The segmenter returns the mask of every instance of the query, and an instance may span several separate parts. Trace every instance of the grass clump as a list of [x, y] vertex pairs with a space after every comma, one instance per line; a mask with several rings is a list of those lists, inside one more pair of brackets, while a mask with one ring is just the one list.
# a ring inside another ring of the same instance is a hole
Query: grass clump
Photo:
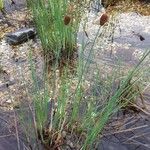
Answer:
[[[119, 109], [124, 108], [134, 102], [135, 100], [140, 94], [139, 90], [134, 90], [135, 85], [141, 84], [143, 75], [141, 74], [142, 70], [143, 63], [147, 56], [149, 55], [150, 51], [145, 53], [138, 64], [130, 70], [128, 74], [122, 77], [119, 76], [119, 69], [117, 66], [113, 69], [111, 73], [107, 73], [106, 77], [101, 77], [104, 75], [98, 70], [93, 74], [94, 81], [90, 82], [86, 80], [85, 69], [86, 63], [78, 62], [77, 73], [75, 74], [68, 74], [68, 68], [65, 68], [65, 70], [61, 76], [59, 70], [56, 70], [51, 73], [51, 77], [47, 77], [47, 73], [44, 78], [44, 87], [41, 91], [37, 83], [36, 75], [36, 71], [34, 65], [31, 60], [31, 67], [33, 83], [36, 92], [32, 95], [33, 104], [29, 102], [30, 113], [30, 117], [28, 125], [23, 125], [26, 131], [27, 137], [33, 133], [34, 133], [30, 140], [31, 146], [35, 140], [36, 149], [40, 149], [40, 145], [42, 145], [44, 149], [59, 149], [64, 150], [69, 147], [73, 148], [77, 150], [81, 149], [85, 150], [92, 149], [96, 149], [96, 145], [95, 141], [99, 138], [106, 124], [112, 115], [116, 113]], [[116, 80], [121, 81], [116, 86]], [[115, 85], [115, 89], [113, 88]], [[23, 119], [22, 122], [24, 124]]]
[[40, 0], [30, 0], [29, 2], [28, 0], [28, 5], [32, 11], [35, 22], [40, 39], [41, 40], [44, 51], [44, 55], [47, 60], [51, 63], [55, 60], [65, 60], [64, 64], [67, 59], [71, 59], [73, 58], [73, 54], [77, 51], [77, 34], [81, 18], [82, 14], [83, 15], [85, 4], [87, 4], [87, 1], [83, 1], [71, 0], [70, 1], [66, 0], [50, 0], [46, 1]]
[[[59, 149], [64, 150], [68, 149], [85, 150], [96, 149], [95, 141], [99, 138], [106, 124], [112, 115], [117, 112], [121, 108], [126, 106], [131, 102], [140, 94], [139, 91], [132, 92], [134, 86], [141, 80], [142, 76], [140, 73], [142, 64], [150, 52], [150, 51], [147, 51], [136, 66], [131, 69], [131, 71], [124, 76], [118, 76], [120, 67], [115, 67], [112, 72], [108, 72], [104, 78], [103, 73], [96, 69], [96, 73], [93, 72], [93, 82], [88, 81], [87, 77], [89, 66], [89, 61], [85, 61], [81, 58], [77, 59], [77, 69], [76, 73], [72, 74], [68, 71], [68, 66], [64, 66], [64, 70], [62, 73], [56, 66], [49, 75], [44, 71], [43, 80], [43, 88], [40, 90], [36, 76], [36, 68], [31, 60], [30, 63], [34, 88], [35, 92], [31, 94], [32, 100], [29, 104], [29, 114], [30, 119], [26, 119], [30, 123], [24, 122], [26, 113], [22, 114], [22, 121], [23, 127], [26, 132], [26, 135], [31, 147], [37, 150], [40, 149], [50, 149], [55, 150]], [[68, 1], [54, 0], [43, 1], [41, 0], [32, 0], [30, 3], [33, 14], [44, 51], [45, 56], [57, 66], [59, 62], [65, 56], [68, 60], [74, 51], [76, 46], [77, 33], [81, 17], [80, 10], [85, 1], [84, 1], [79, 4], [80, 1], [70, 1], [68, 6]], [[93, 49], [98, 37], [103, 36], [100, 32], [102, 32], [101, 27], [100, 27], [93, 41], [88, 57], [89, 59], [93, 53]], [[87, 43], [83, 40], [81, 48], [81, 55], [84, 51]], [[108, 17], [104, 16], [104, 23], [100, 22], [102, 26], [107, 25]], [[119, 78], [119, 84], [115, 86], [117, 78]], [[29, 59], [32, 60], [32, 54]], [[67, 13], [68, 10], [71, 13]], [[30, 136], [32, 132], [33, 136]]]

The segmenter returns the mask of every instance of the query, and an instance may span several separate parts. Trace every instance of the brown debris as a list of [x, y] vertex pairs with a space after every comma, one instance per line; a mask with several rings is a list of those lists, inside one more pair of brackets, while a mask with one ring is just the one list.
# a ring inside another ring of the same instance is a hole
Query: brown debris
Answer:
[[100, 25], [102, 26], [106, 23], [107, 23], [109, 18], [107, 14], [105, 12], [100, 18]]

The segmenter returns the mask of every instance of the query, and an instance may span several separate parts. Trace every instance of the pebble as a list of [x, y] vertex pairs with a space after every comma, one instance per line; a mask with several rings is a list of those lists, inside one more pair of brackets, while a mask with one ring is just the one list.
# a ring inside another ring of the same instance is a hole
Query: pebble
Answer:
[[62, 131], [62, 137], [65, 138], [67, 134], [66, 131]]

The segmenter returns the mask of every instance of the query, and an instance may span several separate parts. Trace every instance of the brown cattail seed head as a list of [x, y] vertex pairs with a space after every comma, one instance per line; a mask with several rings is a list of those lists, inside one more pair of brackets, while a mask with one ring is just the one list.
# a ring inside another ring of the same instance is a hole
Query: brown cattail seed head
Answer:
[[107, 22], [108, 22], [109, 17], [108, 16], [106, 13], [104, 14], [100, 17], [100, 25], [102, 26]]
[[65, 15], [64, 20], [64, 24], [67, 25], [70, 23], [71, 19], [71, 17], [67, 15]]

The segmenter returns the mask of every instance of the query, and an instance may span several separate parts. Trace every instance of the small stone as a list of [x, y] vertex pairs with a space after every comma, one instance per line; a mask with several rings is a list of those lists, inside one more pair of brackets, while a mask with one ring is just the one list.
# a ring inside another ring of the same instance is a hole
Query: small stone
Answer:
[[65, 138], [67, 134], [66, 131], [62, 131], [62, 137]]
[[23, 43], [29, 40], [29, 39], [33, 39], [35, 37], [36, 33], [34, 28], [28, 28], [30, 29], [25, 28], [23, 29], [21, 29], [13, 33], [8, 33], [6, 36], [6, 40], [8, 44], [13, 45], [18, 45]]
[[75, 148], [74, 147], [73, 143], [69, 140], [68, 142], [67, 140], [67, 143], [71, 148]]
[[11, 104], [12, 103], [12, 99], [11, 101], [10, 99], [6, 101], [7, 104]]
[[70, 142], [70, 147], [73, 148], [74, 148], [74, 146], [72, 142]]

